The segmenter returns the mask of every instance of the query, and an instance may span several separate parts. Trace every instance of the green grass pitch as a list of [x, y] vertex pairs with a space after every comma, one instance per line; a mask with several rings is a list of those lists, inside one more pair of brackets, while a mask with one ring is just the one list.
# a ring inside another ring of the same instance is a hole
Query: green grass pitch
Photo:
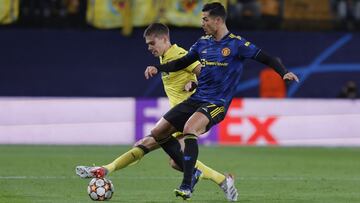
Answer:
[[[360, 202], [360, 148], [312, 148], [252, 147], [200, 147], [199, 160], [219, 171], [232, 173], [236, 175], [236, 184], [240, 194], [239, 202], [277, 202], [307, 202], [339, 203], [344, 202]], [[92, 202], [85, 191], [89, 180], [79, 179], [74, 172], [74, 166], [79, 165], [104, 164], [109, 162], [127, 150], [130, 146], [8, 146], [0, 145], [0, 203], [63, 202]], [[169, 168], [167, 156], [160, 149], [149, 154], [138, 164], [112, 174], [109, 178], [115, 184], [115, 193], [110, 202], [165, 202], [184, 202], [174, 197], [173, 190], [180, 184], [182, 174]], [[226, 201], [220, 188], [212, 182], [207, 180], [201, 180], [198, 184], [190, 202], [218, 203]]]

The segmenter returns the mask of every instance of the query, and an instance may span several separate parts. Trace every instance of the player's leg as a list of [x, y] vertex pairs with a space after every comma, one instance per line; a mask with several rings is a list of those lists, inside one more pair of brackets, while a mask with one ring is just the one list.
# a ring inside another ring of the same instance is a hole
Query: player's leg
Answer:
[[180, 170], [182, 170], [182, 164], [183, 155], [180, 144], [176, 138], [171, 135], [177, 131], [173, 125], [165, 119], [161, 118], [154, 129], [151, 130], [151, 135], [155, 140], [160, 147], [166, 152], [175, 163], [179, 166]]
[[[197, 160], [196, 164], [195, 165], [195, 170], [193, 171], [192, 182], [192, 190], [193, 190], [196, 183], [201, 179], [207, 179], [211, 180], [215, 183], [222, 188], [223, 188], [224, 183], [226, 183], [226, 176], [211, 168], [202, 163], [201, 161]], [[181, 146], [182, 150], [184, 149], [184, 137], [182, 133], [178, 132], [172, 135], [178, 139]], [[171, 158], [169, 162], [171, 167], [178, 171], [183, 172]], [[223, 191], [225, 191], [224, 188]]]
[[115, 171], [126, 167], [137, 162], [146, 154], [160, 147], [158, 145], [156, 142], [153, 137], [148, 136], [144, 138], [135, 143], [134, 147], [129, 150], [121, 155], [109, 164], [100, 167], [98, 166], [77, 166], [76, 169], [76, 174], [80, 176], [82, 178], [103, 177]]
[[[195, 168], [200, 170], [201, 172], [200, 178], [203, 179], [207, 179], [212, 181], [218, 185], [220, 186], [225, 180], [226, 179], [225, 175], [213, 169], [201, 162], [202, 161], [197, 160], [196, 165], [195, 163]], [[184, 137], [182, 133], [175, 133], [177, 134], [173, 136], [179, 140], [179, 142], [182, 148], [183, 151], [184, 147]], [[172, 159], [170, 159], [169, 163], [172, 168], [181, 172], [183, 172], [182, 171]]]
[[[151, 149], [155, 149], [160, 140], [167, 143], [159, 143], [164, 148], [162, 145], [166, 145], [171, 142], [171, 136], [178, 144], [178, 141], [170, 135], [175, 132], [176, 132], [175, 128], [169, 123], [164, 119], [162, 117], [151, 132], [152, 138], [145, 139], [146, 143], [145, 142], [142, 144], [148, 144], [149, 149], [143, 145], [139, 145], [135, 147], [118, 158], [113, 162], [103, 167], [95, 166], [94, 167], [88, 166], [76, 166], [76, 174], [80, 176], [81, 178], [102, 177], [106, 176], [108, 173], [122, 168], [127, 166], [135, 161], [139, 159], [147, 152]], [[182, 154], [180, 144], [179, 145], [179, 153], [172, 153], [172, 158], [178, 161], [177, 163], [181, 166]], [[151, 141], [154, 138], [156, 142]], [[168, 149], [169, 152], [173, 149]]]
[[[202, 175], [202, 171], [199, 169], [195, 167], [195, 170], [193, 171], [191, 185], [192, 190], [194, 190], [195, 185], [197, 184], [200, 179], [200, 178]], [[180, 142], [181, 147], [182, 152], [184, 148], [184, 137], [182, 133], [183, 132], [177, 132], [172, 135]], [[169, 163], [172, 168], [181, 172], [183, 172], [183, 171], [170, 157], [170, 159]]]
[[[197, 109], [193, 102], [189, 100], [185, 100], [174, 107], [169, 111], [165, 114], [161, 121], [165, 124], [172, 126], [171, 130], [175, 130], [174, 132], [182, 131], [186, 122], [190, 117]], [[183, 170], [183, 153], [179, 142], [172, 134], [168, 134], [168, 136], [164, 138], [160, 139], [156, 138], [155, 139], [158, 143], [176, 164], [181, 171]], [[160, 134], [155, 132], [154, 134]]]
[[107, 174], [121, 169], [134, 164], [138, 163], [143, 156], [148, 153], [154, 150], [159, 148], [159, 146], [153, 137], [149, 136], [147, 136], [135, 143], [133, 148], [126, 152], [121, 155], [112, 162], [108, 164], [103, 166], [107, 171]]
[[[172, 136], [176, 138], [178, 141], [181, 147], [182, 152], [184, 148], [184, 143], [183, 139], [184, 137], [182, 133], [183, 132], [177, 132], [172, 135]], [[169, 165], [174, 169], [180, 172], [184, 172], [181, 170], [183, 169], [179, 167], [171, 157], [170, 157], [169, 161]]]
[[[197, 159], [198, 149], [197, 140], [197, 136], [207, 131], [214, 125], [218, 123], [224, 119], [225, 115], [225, 111], [224, 107], [213, 105], [215, 104], [207, 104], [200, 106], [196, 111], [189, 119], [186, 123], [184, 129], [185, 142], [184, 157], [184, 178], [180, 189], [176, 189], [175, 192], [177, 196], [180, 196], [186, 199], [191, 196], [191, 191], [186, 189], [189, 182], [189, 174], [194, 168], [194, 159]], [[224, 176], [221, 174], [216, 181], [225, 193], [226, 197], [229, 201], [236, 201], [238, 195], [237, 191], [235, 187], [234, 180], [233, 176], [229, 175]], [[210, 168], [203, 165], [203, 170], [207, 172], [206, 168]], [[200, 165], [201, 168], [201, 162]]]
[[183, 130], [185, 147], [184, 148], [183, 171], [183, 180], [179, 189], [176, 189], [175, 192], [176, 196], [180, 196], [184, 199], [187, 199], [191, 197], [191, 193], [192, 191], [191, 187], [192, 181], [192, 176], [197, 159], [198, 153], [198, 149], [197, 136], [205, 132], [207, 124], [209, 123], [209, 119], [206, 116], [199, 112], [195, 112], [188, 120], [185, 125]]
[[[236, 190], [235, 183], [235, 179], [233, 175], [231, 174], [223, 174], [209, 167], [201, 162], [201, 161], [197, 160], [195, 167], [198, 171], [195, 170], [193, 174], [193, 183], [192, 183], [194, 186], [194, 177], [196, 181], [200, 179], [208, 179], [212, 181], [218, 185], [222, 190], [224, 192], [225, 196], [228, 201], [237, 201], [238, 195], [237, 188]], [[169, 164], [170, 162], [171, 167], [181, 172], [183, 172], [182, 171], [172, 159], [170, 158]], [[197, 171], [201, 172], [199, 177], [197, 177]]]

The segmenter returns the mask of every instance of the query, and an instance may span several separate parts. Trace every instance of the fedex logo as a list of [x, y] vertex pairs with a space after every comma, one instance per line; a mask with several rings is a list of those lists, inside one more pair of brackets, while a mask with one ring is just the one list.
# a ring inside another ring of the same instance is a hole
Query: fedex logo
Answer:
[[[234, 145], [257, 145], [261, 144], [272, 145], [277, 145], [278, 142], [275, 136], [271, 131], [271, 127], [275, 124], [278, 118], [275, 116], [262, 117], [245, 115], [241, 115], [241, 110], [244, 108], [242, 99], [234, 99], [225, 118], [219, 125], [215, 126], [207, 133], [200, 136], [199, 142], [202, 144], [211, 144]], [[136, 99], [135, 134], [136, 141], [149, 134], [151, 129], [155, 126], [156, 122], [170, 109], [167, 99]]]

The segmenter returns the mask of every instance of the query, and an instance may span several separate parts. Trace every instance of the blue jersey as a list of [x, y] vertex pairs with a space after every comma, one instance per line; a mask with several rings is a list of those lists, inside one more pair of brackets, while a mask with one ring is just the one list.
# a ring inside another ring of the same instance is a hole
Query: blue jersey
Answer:
[[213, 37], [209, 36], [205, 36], [199, 39], [191, 48], [188, 54], [188, 58], [199, 58], [202, 65], [201, 73], [198, 79], [198, 86], [195, 93], [190, 98], [197, 101], [204, 101], [218, 105], [224, 106], [227, 108], [231, 101], [235, 92], [236, 87], [240, 79], [242, 73], [244, 60], [248, 58], [254, 58], [261, 50], [243, 38], [239, 36], [229, 33], [219, 41], [215, 41]]

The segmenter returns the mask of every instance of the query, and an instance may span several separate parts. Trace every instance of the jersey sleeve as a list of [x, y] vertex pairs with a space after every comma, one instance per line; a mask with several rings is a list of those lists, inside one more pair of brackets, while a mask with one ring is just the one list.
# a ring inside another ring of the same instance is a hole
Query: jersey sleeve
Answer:
[[[194, 58], [194, 56], [198, 57], [199, 44], [199, 40], [194, 44], [193, 44], [191, 48], [189, 50], [188, 54], [192, 55]], [[201, 63], [198, 61], [197, 61], [193, 63], [186, 68], [186, 71], [191, 72]]]
[[258, 53], [259, 53], [260, 49], [255, 45], [244, 39], [242, 39], [238, 41], [238, 56], [244, 58], [255, 58]]

